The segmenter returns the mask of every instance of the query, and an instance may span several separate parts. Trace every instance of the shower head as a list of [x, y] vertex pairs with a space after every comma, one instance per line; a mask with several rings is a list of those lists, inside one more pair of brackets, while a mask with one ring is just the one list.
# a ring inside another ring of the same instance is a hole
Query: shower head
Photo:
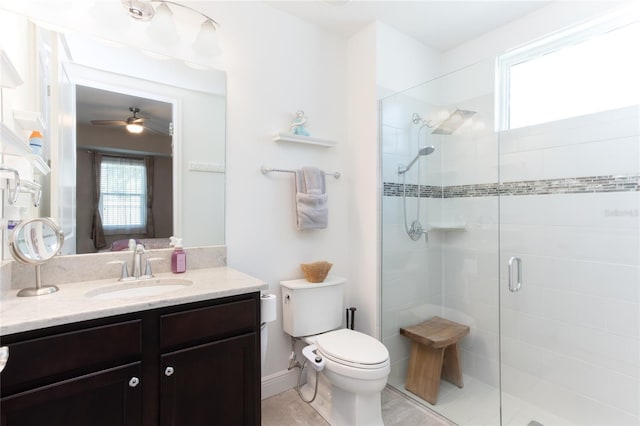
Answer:
[[398, 174], [403, 174], [407, 172], [419, 158], [421, 156], [429, 155], [435, 151], [435, 147], [431, 146], [425, 146], [427, 147], [422, 147], [418, 152], [418, 153], [410, 163], [406, 166], [399, 165], [398, 169]]
[[477, 113], [475, 111], [465, 110], [456, 109], [452, 114], [443, 121], [438, 124], [432, 132], [432, 134], [450, 135], [454, 132], [465, 122], [474, 115]]
[[428, 155], [434, 152], [435, 150], [436, 149], [432, 146], [427, 146], [421, 148], [418, 153], [418, 156]]

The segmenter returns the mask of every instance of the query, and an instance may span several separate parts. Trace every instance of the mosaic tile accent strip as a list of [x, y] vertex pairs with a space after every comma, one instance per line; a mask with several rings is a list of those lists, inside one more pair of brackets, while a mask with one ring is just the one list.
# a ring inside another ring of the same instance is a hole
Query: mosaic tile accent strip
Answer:
[[[443, 198], [443, 188], [438, 186], [420, 185], [420, 198]], [[403, 196], [403, 185], [399, 183], [385, 182], [383, 190], [384, 196]], [[414, 184], [406, 184], [406, 195], [410, 197], [417, 197], [418, 193], [418, 185]]]
[[[420, 197], [433, 198], [460, 198], [465, 197], [508, 196], [562, 194], [640, 191], [640, 174], [634, 175], [613, 175], [569, 178], [541, 180], [506, 182], [501, 184], [495, 183], [468, 185], [461, 185], [442, 187], [424, 185], [420, 187]], [[403, 196], [403, 185], [398, 183], [385, 182], [383, 189], [384, 196]], [[418, 185], [412, 184], [406, 184], [406, 196], [413, 197], [418, 197]]]

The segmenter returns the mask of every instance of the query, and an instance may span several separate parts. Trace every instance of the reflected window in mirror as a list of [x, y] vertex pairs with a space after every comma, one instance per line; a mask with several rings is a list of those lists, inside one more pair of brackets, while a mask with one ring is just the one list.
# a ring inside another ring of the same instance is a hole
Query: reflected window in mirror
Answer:
[[100, 209], [105, 235], [146, 233], [147, 219], [147, 181], [146, 177], [147, 173], [144, 159], [103, 156], [101, 164], [101, 174]]

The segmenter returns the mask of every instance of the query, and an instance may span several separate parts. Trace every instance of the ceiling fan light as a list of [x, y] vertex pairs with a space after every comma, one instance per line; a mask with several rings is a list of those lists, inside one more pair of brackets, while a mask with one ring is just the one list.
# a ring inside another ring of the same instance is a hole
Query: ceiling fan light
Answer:
[[131, 124], [127, 124], [126, 127], [127, 131], [131, 133], [138, 134], [143, 132], [144, 128], [142, 125], [133, 123]]
[[193, 45], [193, 49], [197, 54], [211, 57], [219, 55], [221, 52], [218, 42], [215, 23], [209, 19], [208, 19], [202, 23], [201, 28]]
[[179, 38], [173, 16], [172, 12], [167, 4], [163, 2], [155, 9], [155, 15], [148, 28], [147, 32], [151, 39], [162, 44], [174, 44], [178, 42]]

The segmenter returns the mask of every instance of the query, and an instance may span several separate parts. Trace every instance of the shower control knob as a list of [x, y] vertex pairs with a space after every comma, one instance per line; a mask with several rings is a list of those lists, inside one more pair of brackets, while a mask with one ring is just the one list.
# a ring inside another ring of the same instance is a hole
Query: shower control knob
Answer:
[[168, 377], [172, 375], [173, 375], [174, 371], [173, 367], [167, 367], [165, 370], [165, 375]]

